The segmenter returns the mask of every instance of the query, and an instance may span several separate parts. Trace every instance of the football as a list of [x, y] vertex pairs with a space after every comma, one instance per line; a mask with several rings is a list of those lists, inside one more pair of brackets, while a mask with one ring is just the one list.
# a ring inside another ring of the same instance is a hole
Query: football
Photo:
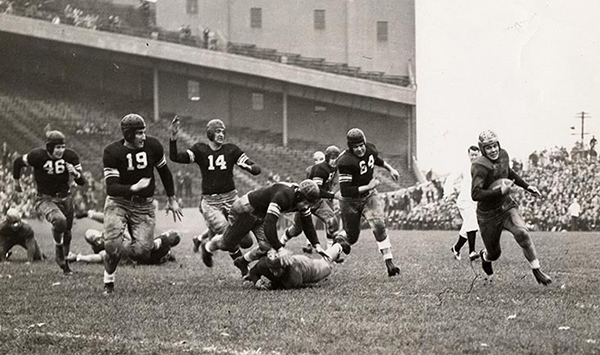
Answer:
[[516, 185], [514, 185], [514, 181], [507, 178], [502, 178], [494, 181], [490, 184], [488, 188], [492, 190], [498, 188], [503, 185], [511, 187], [510, 188], [510, 190], [508, 194], [511, 194], [516, 192]]

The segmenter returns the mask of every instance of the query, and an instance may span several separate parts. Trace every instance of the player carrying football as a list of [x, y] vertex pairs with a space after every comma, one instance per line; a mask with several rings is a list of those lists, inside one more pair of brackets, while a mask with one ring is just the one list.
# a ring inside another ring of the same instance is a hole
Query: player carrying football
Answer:
[[[216, 234], [223, 234], [228, 224], [227, 218], [232, 205], [238, 197], [233, 177], [233, 169], [235, 165], [249, 172], [253, 175], [258, 175], [261, 171], [260, 167], [248, 158], [246, 154], [236, 145], [231, 143], [225, 143], [226, 128], [222, 120], [216, 119], [209, 121], [206, 127], [206, 134], [209, 140], [209, 144], [197, 142], [184, 152], [178, 152], [177, 145], [177, 140], [180, 128], [179, 118], [175, 117], [172, 122], [171, 129], [172, 134], [169, 147], [169, 156], [172, 161], [184, 164], [196, 163], [200, 169], [202, 180], [202, 197], [199, 208], [209, 229], [202, 233], [202, 239], [210, 239]], [[240, 245], [244, 248], [252, 246], [252, 240], [249, 234]], [[194, 252], [198, 251], [200, 241], [196, 236], [193, 240], [194, 244]], [[242, 255], [240, 250], [234, 250], [231, 255], [233, 259]]]
[[66, 257], [69, 253], [72, 236], [71, 230], [73, 224], [74, 210], [73, 199], [70, 188], [71, 176], [80, 187], [86, 183], [78, 155], [75, 151], [66, 148], [64, 133], [55, 130], [46, 133], [46, 147], [34, 149], [22, 156], [17, 157], [13, 164], [13, 176], [15, 184], [15, 190], [20, 193], [22, 189], [20, 183], [21, 169], [26, 166], [32, 166], [37, 189], [37, 195], [35, 203], [37, 211], [47, 219], [52, 225], [52, 233], [55, 244], [55, 260], [66, 276], [72, 273]]
[[[363, 131], [357, 128], [348, 130], [347, 137], [348, 148], [338, 157], [339, 182], [342, 196], [341, 207], [342, 220], [349, 244], [357, 243], [360, 232], [361, 215], [365, 218], [372, 229], [380, 251], [383, 256], [389, 277], [399, 274], [399, 268], [394, 264], [390, 241], [386, 231], [384, 209], [384, 205], [377, 193], [376, 188], [379, 184], [379, 180], [373, 177], [375, 165], [385, 168], [390, 174], [393, 180], [397, 181], [400, 175], [395, 169], [380, 157], [375, 145], [367, 142]], [[345, 238], [342, 236], [337, 236], [336, 241]]]
[[495, 188], [489, 189], [493, 182], [499, 179], [510, 179], [517, 185], [536, 196], [541, 197], [539, 190], [534, 186], [529, 185], [515, 172], [509, 166], [510, 161], [508, 153], [501, 147], [497, 136], [494, 131], [486, 130], [480, 133], [478, 142], [482, 155], [473, 162], [471, 170], [472, 180], [472, 188], [471, 192], [473, 200], [477, 201], [477, 218], [485, 248], [480, 253], [483, 269], [488, 276], [493, 274], [492, 262], [500, 257], [501, 251], [500, 238], [502, 230], [507, 230], [512, 233], [515, 239], [522, 249], [525, 257], [529, 262], [537, 282], [547, 286], [552, 282], [551, 278], [540, 270], [540, 265], [534, 245], [524, 221], [518, 210], [518, 204], [510, 194], [512, 185], [503, 183]]
[[131, 235], [131, 243], [128, 254], [134, 261], [143, 262], [149, 259], [153, 250], [169, 250], [171, 244], [161, 239], [154, 239], [155, 213], [153, 198], [155, 189], [154, 168], [158, 171], [167, 195], [167, 212], [172, 211], [174, 220], [181, 219], [182, 212], [175, 198], [173, 177], [165, 159], [163, 147], [157, 138], [146, 136], [146, 124], [142, 116], [132, 113], [123, 117], [120, 124], [124, 139], [112, 143], [105, 147], [103, 157], [107, 196], [104, 208], [104, 232], [106, 256], [104, 260], [104, 287], [106, 295], [114, 291], [115, 274], [123, 248], [123, 234], [127, 227]]

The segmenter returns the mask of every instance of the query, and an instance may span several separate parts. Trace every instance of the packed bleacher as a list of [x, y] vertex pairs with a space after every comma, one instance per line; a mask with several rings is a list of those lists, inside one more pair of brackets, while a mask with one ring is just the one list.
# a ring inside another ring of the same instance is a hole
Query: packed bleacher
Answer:
[[364, 71], [359, 67], [349, 66], [345, 63], [329, 62], [322, 58], [307, 57], [297, 53], [291, 53], [281, 52], [275, 49], [258, 47], [254, 44], [236, 43], [224, 38], [220, 31], [208, 28], [199, 29], [200, 35], [194, 35], [190, 25], [184, 24], [176, 31], [168, 31], [156, 26], [155, 16], [148, 1], [140, 0], [139, 6], [121, 5], [103, 1], [65, 0], [0, 0], [0, 13], [34, 18], [51, 22], [55, 24], [63, 24], [95, 30], [106, 31], [170, 42], [212, 50], [225, 51], [232, 54], [240, 55], [292, 65], [325, 72], [406, 87], [412, 85], [408, 76], [392, 75], [377, 71]]

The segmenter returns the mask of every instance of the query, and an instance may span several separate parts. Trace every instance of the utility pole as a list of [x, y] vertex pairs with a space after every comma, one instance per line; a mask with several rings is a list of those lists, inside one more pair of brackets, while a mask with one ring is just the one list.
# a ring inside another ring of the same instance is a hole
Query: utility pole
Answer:
[[585, 132], [585, 119], [587, 118], [591, 118], [591, 116], [586, 112], [582, 111], [578, 113], [576, 117], [581, 119], [581, 140], [582, 148], [584, 145], [584, 135], [588, 134], [590, 134]]

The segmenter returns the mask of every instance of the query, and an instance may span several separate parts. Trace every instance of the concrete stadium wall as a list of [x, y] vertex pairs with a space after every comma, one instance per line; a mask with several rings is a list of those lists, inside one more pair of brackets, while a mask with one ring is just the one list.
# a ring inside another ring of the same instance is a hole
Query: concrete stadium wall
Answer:
[[[268, 131], [279, 134], [283, 132], [283, 103], [282, 94], [255, 90], [243, 87], [223, 84], [211, 81], [192, 79], [200, 83], [200, 101], [191, 101], [188, 97], [188, 77], [161, 72], [160, 81], [161, 112], [174, 112], [194, 118], [204, 120], [215, 118], [222, 119], [225, 123], [234, 127]], [[345, 134], [350, 128], [359, 127], [364, 130], [367, 137], [375, 143], [379, 149], [393, 155], [402, 155], [407, 153], [409, 107], [407, 106], [404, 117], [384, 115], [288, 96], [288, 127], [289, 139], [296, 139], [322, 142], [328, 144], [345, 145]], [[260, 93], [264, 95], [264, 110], [252, 110], [252, 93]]]
[[[192, 35], [200, 35], [203, 29], [208, 27], [222, 36], [218, 40], [253, 44], [263, 48], [274, 48], [281, 52], [297, 53], [303, 56], [323, 58], [331, 62], [347, 63], [352, 66], [358, 66], [367, 71], [383, 71], [389, 74], [408, 76], [408, 61], [415, 62], [415, 17], [414, 0], [332, 0], [328, 1], [316, 0], [291, 1], [273, 0], [256, 0], [249, 2], [242, 0], [212, 1], [198, 1], [198, 14], [188, 14], [186, 8], [187, 0], [157, 1], [156, 8], [158, 26], [175, 32], [184, 24], [191, 25]], [[376, 21], [388, 21], [388, 42], [377, 42]], [[262, 8], [262, 28], [251, 28], [250, 23], [250, 8]], [[325, 10], [325, 29], [314, 29], [314, 10]]]

